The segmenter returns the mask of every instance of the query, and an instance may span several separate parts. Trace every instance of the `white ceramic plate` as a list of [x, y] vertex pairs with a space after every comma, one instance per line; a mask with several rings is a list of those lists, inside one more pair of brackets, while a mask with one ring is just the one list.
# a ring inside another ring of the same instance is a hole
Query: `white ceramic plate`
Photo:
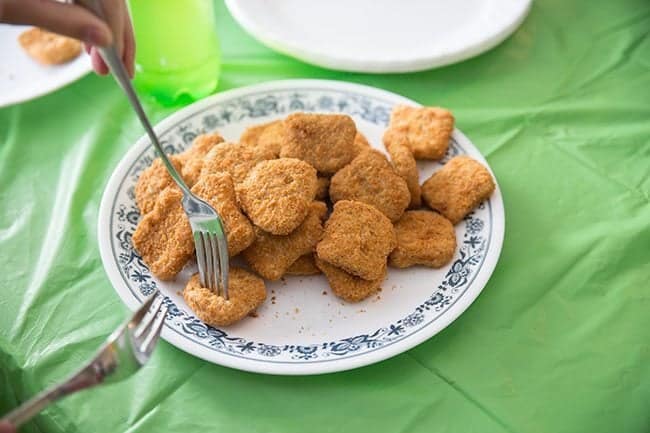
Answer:
[[307, 62], [327, 68], [357, 72], [370, 72], [374, 73], [419, 71], [454, 63], [477, 55], [494, 47], [511, 34], [521, 23], [527, 14], [532, 0], [330, 0], [326, 1], [314, 0], [226, 0], [226, 4], [231, 13], [247, 32], [269, 47]]
[[91, 69], [90, 60], [84, 53], [69, 63], [53, 66], [42, 66], [26, 54], [19, 44], [18, 35], [30, 26], [12, 26], [0, 23], [0, 107], [30, 100], [54, 91], [75, 81], [88, 73]]
[[[440, 270], [417, 267], [404, 270], [391, 269], [380, 294], [357, 304], [345, 303], [332, 294], [324, 277], [288, 277], [283, 281], [267, 284], [268, 300], [258, 311], [258, 317], [245, 319], [229, 328], [217, 329], [207, 326], [193, 315], [179, 294], [193, 269], [185, 269], [174, 283], [156, 281], [132, 247], [131, 237], [139, 218], [133, 191], [138, 176], [151, 162], [155, 155], [148, 139], [143, 136], [121, 161], [110, 178], [102, 199], [99, 216], [98, 235], [103, 264], [114, 287], [124, 302], [132, 309], [137, 308], [145, 297], [158, 288], [165, 294], [169, 312], [162, 335], [166, 340], [183, 350], [208, 361], [238, 369], [273, 374], [314, 374], [346, 370], [373, 363], [401, 353], [426, 340], [447, 326], [467, 308], [483, 289], [498, 260], [504, 233], [504, 213], [500, 190], [456, 227], [459, 247], [451, 264]], [[224, 92], [196, 103], [174, 114], [159, 124], [156, 129], [169, 153], [178, 152], [190, 145], [196, 134], [217, 130], [230, 140], [236, 140], [247, 126], [283, 117], [293, 111], [343, 112], [349, 114], [374, 146], [381, 149], [381, 136], [387, 124], [392, 106], [397, 103], [418, 104], [400, 96], [374, 88], [334, 81], [294, 80], [268, 83]], [[454, 130], [447, 159], [456, 154], [467, 154], [487, 164], [479, 152], [460, 131]], [[420, 165], [422, 181], [442, 164], [424, 163]]]

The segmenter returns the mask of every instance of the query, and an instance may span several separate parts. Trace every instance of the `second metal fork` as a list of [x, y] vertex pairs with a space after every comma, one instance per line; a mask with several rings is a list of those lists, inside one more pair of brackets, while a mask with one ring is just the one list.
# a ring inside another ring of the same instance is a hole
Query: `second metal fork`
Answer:
[[[183, 192], [182, 204], [192, 229], [195, 246], [200, 279], [202, 286], [211, 289], [228, 300], [229, 260], [225, 230], [220, 216], [210, 205], [193, 194], [180, 175], [165, 154], [132, 86], [125, 68], [114, 47], [114, 46], [99, 48], [100, 54], [125, 93], [156, 150], [172, 178]], [[78, 3], [95, 13], [101, 19], [105, 18], [100, 1], [94, 0], [78, 0]]]
[[52, 403], [75, 392], [99, 385], [118, 382], [132, 376], [149, 360], [158, 341], [167, 312], [167, 307], [163, 305], [163, 296], [156, 292], [137, 310], [129, 320], [117, 328], [109, 337], [92, 359], [82, 368], [66, 380], [32, 398], [5, 416], [0, 421], [6, 421], [17, 427], [26, 422]]

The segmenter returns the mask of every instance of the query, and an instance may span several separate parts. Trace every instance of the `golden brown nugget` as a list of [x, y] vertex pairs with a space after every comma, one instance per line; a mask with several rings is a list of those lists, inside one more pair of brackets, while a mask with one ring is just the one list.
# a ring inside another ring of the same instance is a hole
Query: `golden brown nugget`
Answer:
[[419, 180], [419, 175], [415, 159], [409, 149], [404, 144], [394, 142], [391, 144], [387, 144], [386, 148], [390, 156], [393, 167], [396, 173], [405, 180], [410, 193], [410, 208], [418, 208], [421, 204], [421, 190]]
[[277, 157], [279, 156], [282, 145], [285, 140], [284, 125], [282, 119], [270, 122], [252, 126], [246, 129], [242, 134], [240, 138], [240, 142], [248, 146], [261, 148]]
[[314, 199], [317, 187], [317, 177], [316, 170], [306, 162], [291, 158], [281, 158], [261, 162], [254, 167], [243, 182], [237, 188], [238, 196], [243, 209], [255, 225], [268, 232], [278, 235], [287, 235], [297, 228], [306, 217], [311, 203]]
[[368, 150], [359, 155], [349, 164], [334, 175], [331, 180], [329, 191], [331, 201], [350, 200], [359, 201], [376, 207], [392, 221], [398, 220], [411, 201], [411, 196], [406, 181], [396, 174], [387, 159], [381, 152], [374, 150]]
[[395, 229], [397, 237], [397, 246], [389, 256], [389, 264], [395, 267], [404, 268], [416, 265], [422, 265], [434, 268], [439, 268], [450, 262], [453, 257], [456, 247], [456, 239], [454, 227], [449, 220], [437, 213], [424, 210], [417, 210], [413, 211], [407, 211], [395, 225]]
[[204, 159], [208, 152], [216, 145], [224, 141], [224, 139], [219, 133], [212, 133], [208, 134], [201, 134], [194, 139], [192, 146], [177, 156], [182, 160], [182, 176], [190, 188], [198, 181], [202, 170]]
[[271, 280], [278, 280], [285, 274], [292, 264], [302, 256], [312, 252], [315, 246], [322, 236], [323, 232], [322, 221], [327, 211], [327, 206], [322, 202], [312, 202], [309, 208], [309, 214], [296, 230], [285, 236], [276, 236], [256, 228], [256, 241], [243, 252], [243, 256], [251, 268], [264, 278]]
[[355, 157], [354, 140], [356, 133], [356, 127], [353, 120], [348, 115], [321, 114], [295, 113], [288, 116], [284, 121], [286, 140], [281, 150], [280, 156], [300, 159], [306, 161], [323, 174], [333, 174], [350, 162]]
[[250, 126], [245, 129], [240, 136], [239, 141], [242, 144], [253, 147], [257, 146], [260, 136], [265, 129], [269, 126], [276, 122], [268, 122], [266, 123], [258, 124]]
[[255, 239], [255, 235], [252, 224], [240, 210], [237, 202], [234, 185], [231, 176], [227, 173], [217, 173], [203, 175], [192, 189], [192, 192], [209, 203], [218, 213], [222, 219], [226, 231], [229, 256], [234, 256], [250, 246]]
[[384, 143], [388, 144], [398, 142], [402, 143], [410, 149], [416, 159], [425, 159], [438, 160], [443, 158], [447, 150], [450, 137], [454, 127], [454, 117], [448, 110], [437, 107], [415, 107], [404, 105], [396, 105], [392, 111], [389, 126], [384, 135]]
[[170, 187], [165, 189], [160, 193], [152, 211], [143, 216], [136, 228], [132, 238], [133, 244], [152, 273], [161, 280], [173, 280], [194, 254], [194, 246], [191, 228], [181, 204], [182, 193], [178, 188]]
[[240, 143], [234, 143], [227, 142], [218, 144], [211, 149], [206, 156], [203, 163], [202, 174], [207, 174], [219, 172], [227, 172], [232, 176], [233, 180], [236, 185], [244, 180], [248, 174], [259, 162], [275, 158], [275, 156], [258, 148], [252, 148]]
[[19, 35], [18, 40], [23, 49], [35, 60], [44, 65], [54, 65], [66, 63], [79, 56], [81, 52], [81, 44], [78, 40], [46, 31], [39, 28], [30, 28]]
[[489, 171], [481, 163], [467, 156], [458, 156], [453, 158], [422, 184], [422, 196], [426, 204], [433, 209], [439, 212], [454, 224], [458, 223], [472, 210], [491, 195], [495, 188], [495, 183]]
[[387, 269], [384, 265], [382, 276], [375, 280], [366, 280], [350, 274], [322, 260], [316, 258], [316, 264], [320, 270], [324, 273], [333, 292], [339, 297], [349, 302], [358, 302], [367, 298], [378, 291], [387, 274]]
[[371, 147], [368, 141], [365, 136], [361, 133], [357, 131], [353, 144], [355, 157], [356, 156], [362, 153], [363, 151], [371, 149]]
[[329, 191], [330, 179], [326, 177], [319, 176], [317, 179], [317, 188], [315, 196], [316, 200], [323, 200], [327, 199], [329, 195]]
[[[165, 189], [169, 187], [177, 188], [176, 184], [169, 174], [161, 159], [157, 157], [150, 166], [142, 172], [135, 186], [135, 201], [143, 216], [153, 209], [158, 195]], [[168, 157], [178, 172], [182, 172], [182, 159], [177, 155], [172, 155]]]
[[298, 258], [287, 270], [285, 274], [287, 275], [302, 276], [316, 275], [321, 273], [321, 270], [316, 266], [314, 254], [312, 253], [308, 253]]
[[201, 287], [199, 275], [195, 274], [191, 277], [183, 291], [183, 296], [187, 304], [202, 321], [211, 326], [227, 326], [244, 318], [261, 306], [266, 298], [266, 287], [262, 279], [243, 269], [231, 266], [229, 273], [228, 299], [223, 298], [207, 288]]
[[396, 246], [396, 238], [393, 226], [388, 218], [374, 207], [360, 202], [344, 200], [335, 203], [333, 212], [326, 223], [323, 238], [317, 245], [316, 250], [319, 258], [349, 273], [367, 280], [377, 280], [383, 275], [388, 255]]

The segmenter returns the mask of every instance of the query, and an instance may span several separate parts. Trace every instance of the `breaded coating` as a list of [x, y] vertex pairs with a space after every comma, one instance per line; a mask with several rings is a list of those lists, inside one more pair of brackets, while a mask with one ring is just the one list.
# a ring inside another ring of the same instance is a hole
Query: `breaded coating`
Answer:
[[181, 204], [182, 194], [177, 187], [168, 187], [160, 193], [155, 203], [153, 210], [143, 216], [137, 226], [132, 238], [133, 245], [147, 265], [150, 271], [158, 278], [165, 281], [174, 279], [194, 254], [194, 244], [190, 225]]
[[357, 156], [363, 152], [363, 151], [371, 149], [371, 147], [367, 139], [361, 132], [357, 131], [353, 144], [354, 150], [354, 155]]
[[316, 247], [317, 257], [349, 273], [360, 277], [366, 280], [376, 280], [382, 277], [386, 266], [387, 256], [396, 246], [397, 242], [393, 226], [388, 218], [374, 207], [360, 202], [344, 200], [335, 203], [333, 212], [326, 223], [323, 238]]
[[214, 146], [220, 143], [224, 142], [224, 138], [218, 133], [212, 133], [208, 134], [201, 134], [194, 139], [192, 146], [177, 156], [182, 160], [182, 177], [190, 188], [198, 181], [201, 173], [205, 157]]
[[235, 143], [225, 142], [216, 145], [209, 151], [204, 160], [201, 174], [206, 174], [220, 172], [226, 172], [230, 174], [235, 184], [236, 185], [243, 181], [251, 170], [260, 162], [266, 160], [275, 159], [274, 155], [259, 148], [252, 148], [240, 143]]
[[422, 265], [434, 268], [439, 268], [450, 262], [455, 252], [456, 246], [456, 239], [454, 227], [449, 220], [437, 213], [424, 210], [406, 211], [401, 219], [394, 225], [397, 237], [397, 246], [389, 256], [389, 264], [395, 267], [404, 268], [416, 265]]
[[350, 274], [322, 260], [316, 258], [316, 265], [325, 275], [333, 292], [339, 297], [349, 302], [358, 302], [370, 296], [378, 291], [387, 274], [387, 269], [385, 264], [383, 268], [383, 274], [375, 280], [366, 280]]
[[265, 129], [272, 124], [282, 121], [273, 121], [264, 123], [252, 125], [246, 128], [241, 134], [239, 139], [239, 143], [249, 146], [253, 147], [257, 146], [260, 136]]
[[255, 225], [268, 232], [278, 235], [288, 235], [302, 223], [307, 215], [310, 204], [314, 199], [317, 187], [317, 177], [316, 170], [306, 162], [291, 158], [281, 158], [273, 160], [261, 162], [254, 167], [243, 182], [237, 186], [238, 196], [243, 209]]
[[316, 266], [314, 254], [312, 253], [308, 253], [298, 258], [287, 270], [285, 274], [286, 275], [303, 276], [316, 275], [321, 273], [321, 270]]
[[43, 29], [33, 27], [21, 33], [18, 38], [19, 43], [29, 56], [38, 62], [44, 65], [54, 65], [66, 63], [78, 57], [81, 52], [81, 44], [78, 40], [50, 32]]
[[270, 122], [252, 126], [246, 129], [242, 134], [239, 141], [247, 146], [260, 148], [276, 157], [279, 157], [281, 148], [286, 139], [283, 120], [277, 120]]
[[[135, 186], [135, 200], [137, 205], [140, 210], [141, 215], [145, 215], [153, 209], [156, 200], [159, 194], [165, 189], [169, 187], [177, 188], [176, 184], [169, 174], [161, 159], [157, 157], [150, 166], [142, 172]], [[172, 155], [168, 157], [178, 172], [182, 172], [182, 159], [177, 155]]]
[[351, 161], [355, 156], [353, 143], [356, 133], [356, 127], [353, 120], [348, 115], [295, 113], [288, 116], [284, 122], [285, 127], [286, 141], [282, 147], [280, 156], [300, 159], [306, 161], [323, 174], [333, 174]]
[[423, 159], [438, 160], [443, 158], [447, 150], [450, 137], [454, 128], [454, 117], [448, 110], [437, 107], [415, 107], [404, 105], [396, 105], [392, 111], [389, 126], [384, 135], [384, 143], [402, 143], [410, 149], [416, 159]]
[[243, 257], [252, 269], [264, 278], [271, 280], [278, 280], [285, 274], [292, 264], [302, 256], [312, 252], [315, 246], [322, 236], [323, 232], [322, 222], [327, 212], [327, 206], [322, 202], [315, 201], [310, 204], [308, 215], [299, 227], [287, 236], [272, 235], [256, 227], [256, 241], [243, 252]]
[[316, 200], [326, 200], [329, 196], [329, 192], [330, 178], [318, 176], [317, 181], [317, 188], [315, 196]]
[[418, 208], [421, 204], [421, 190], [419, 180], [419, 174], [415, 159], [409, 149], [404, 145], [398, 142], [394, 142], [386, 144], [386, 148], [391, 158], [392, 165], [396, 173], [405, 180], [410, 193], [411, 200], [409, 206], [411, 208]]
[[481, 163], [467, 156], [458, 156], [453, 158], [422, 184], [422, 196], [426, 204], [433, 209], [439, 212], [454, 224], [458, 223], [472, 210], [491, 195], [495, 188], [495, 183], [489, 171]]
[[329, 190], [331, 201], [350, 200], [359, 201], [374, 206], [387, 216], [392, 222], [399, 219], [411, 201], [411, 196], [406, 181], [396, 174], [387, 159], [381, 152], [374, 150], [369, 150], [356, 157], [353, 161], [338, 172], [332, 177]]
[[187, 304], [202, 321], [211, 326], [227, 326], [244, 318], [263, 304], [266, 298], [266, 287], [262, 279], [243, 269], [231, 266], [229, 273], [228, 300], [207, 288], [201, 287], [198, 273], [192, 276], [183, 291], [183, 296]]
[[227, 236], [228, 252], [231, 257], [236, 255], [251, 245], [255, 238], [255, 234], [252, 225], [245, 215], [241, 212], [237, 202], [234, 186], [231, 176], [227, 173], [215, 173], [202, 176], [192, 189], [192, 192], [209, 203], [215, 209], [222, 219]]

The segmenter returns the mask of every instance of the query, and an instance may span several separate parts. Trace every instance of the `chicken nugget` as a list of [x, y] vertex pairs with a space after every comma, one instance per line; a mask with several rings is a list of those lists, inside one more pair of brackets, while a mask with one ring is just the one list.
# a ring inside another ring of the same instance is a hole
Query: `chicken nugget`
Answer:
[[426, 204], [433, 209], [439, 212], [454, 224], [458, 223], [471, 211], [483, 201], [489, 198], [495, 188], [495, 183], [489, 171], [481, 163], [467, 156], [458, 156], [453, 158], [422, 184], [422, 196]]
[[393, 226], [388, 218], [374, 207], [361, 202], [343, 200], [336, 203], [333, 211], [326, 223], [322, 240], [317, 244], [316, 251], [319, 258], [349, 273], [367, 280], [376, 280], [382, 277], [386, 266], [387, 256], [395, 247], [397, 242]]
[[353, 145], [354, 149], [354, 155], [357, 156], [363, 152], [363, 151], [371, 149], [371, 145], [369, 143], [367, 139], [361, 132], [357, 131], [354, 141]]
[[376, 207], [392, 221], [398, 220], [411, 201], [411, 196], [406, 181], [396, 174], [387, 159], [381, 152], [374, 150], [368, 150], [359, 155], [349, 164], [334, 175], [331, 180], [329, 191], [331, 201], [350, 200], [359, 201]]
[[329, 191], [330, 179], [326, 177], [319, 176], [317, 179], [317, 188], [315, 198], [318, 200], [323, 200], [327, 199], [329, 195]]
[[314, 199], [317, 187], [317, 177], [316, 170], [306, 162], [291, 158], [282, 158], [261, 162], [254, 167], [243, 182], [237, 186], [238, 196], [243, 209], [255, 225], [268, 232], [278, 235], [286, 235], [290, 233], [300, 225], [307, 215], [311, 203]]
[[[154, 208], [155, 202], [159, 194], [165, 189], [169, 187], [177, 188], [176, 184], [169, 174], [165, 166], [160, 158], [156, 158], [150, 166], [142, 172], [135, 186], [135, 201], [143, 216]], [[172, 155], [168, 157], [178, 172], [182, 172], [182, 159], [177, 155]]]
[[438, 160], [443, 158], [447, 150], [450, 137], [454, 128], [454, 117], [448, 110], [437, 107], [415, 107], [404, 105], [396, 105], [392, 111], [389, 126], [384, 135], [384, 143], [402, 143], [410, 149], [416, 159], [423, 159]]
[[263, 304], [266, 298], [266, 287], [262, 279], [243, 269], [231, 266], [229, 273], [228, 300], [209, 289], [202, 287], [199, 279], [199, 275], [195, 274], [191, 277], [183, 291], [183, 296], [187, 304], [202, 321], [211, 326], [228, 326], [244, 318]]
[[215, 209], [222, 219], [227, 236], [228, 252], [231, 257], [238, 254], [252, 244], [255, 239], [255, 235], [252, 224], [241, 212], [237, 202], [234, 186], [231, 176], [227, 173], [215, 173], [202, 176], [192, 189], [192, 192], [209, 203]]
[[177, 187], [168, 187], [161, 192], [155, 202], [153, 210], [143, 216], [137, 226], [132, 238], [133, 245], [147, 265], [150, 271], [161, 280], [173, 280], [194, 254], [194, 244], [190, 225], [181, 204], [182, 194]]
[[383, 268], [383, 274], [375, 280], [365, 280], [359, 277], [350, 274], [341, 269], [334, 266], [320, 259], [316, 258], [316, 265], [325, 275], [331, 288], [335, 295], [349, 302], [358, 302], [370, 296], [378, 291], [387, 274], [387, 269], [385, 264]]
[[354, 142], [356, 131], [356, 127], [353, 120], [348, 115], [321, 114], [295, 113], [288, 116], [284, 121], [286, 140], [281, 149], [280, 156], [300, 159], [306, 161], [323, 174], [333, 174], [351, 161], [355, 157]]
[[314, 254], [312, 253], [308, 253], [298, 258], [287, 270], [285, 274], [287, 275], [302, 276], [316, 275], [321, 273], [321, 270], [316, 266]]
[[282, 145], [286, 138], [284, 131], [284, 125], [282, 119], [270, 122], [252, 126], [246, 129], [242, 134], [239, 142], [251, 147], [258, 147], [264, 149], [264, 151], [274, 155], [275, 157], [279, 156]]
[[44, 65], [56, 65], [66, 63], [78, 57], [81, 52], [81, 44], [78, 40], [57, 34], [49, 32], [40, 28], [30, 28], [19, 35], [18, 40], [21, 46], [31, 58]]
[[177, 156], [182, 160], [182, 175], [185, 181], [190, 188], [198, 181], [202, 170], [204, 160], [208, 152], [217, 144], [224, 142], [224, 138], [219, 133], [212, 133], [208, 134], [201, 134], [194, 139], [192, 146]]
[[235, 184], [236, 185], [244, 180], [248, 174], [259, 162], [267, 160], [274, 159], [274, 155], [267, 152], [260, 148], [252, 148], [240, 143], [235, 143], [225, 142], [216, 145], [208, 152], [204, 160], [201, 175], [206, 174], [220, 172], [226, 172], [230, 174]]
[[308, 215], [296, 230], [285, 236], [272, 235], [256, 227], [256, 239], [252, 245], [243, 252], [243, 257], [252, 269], [264, 278], [271, 280], [278, 280], [285, 274], [292, 264], [302, 256], [312, 252], [323, 233], [322, 221], [327, 211], [327, 206], [322, 202], [315, 201], [310, 204]]
[[405, 180], [410, 193], [411, 200], [409, 206], [411, 208], [418, 208], [421, 204], [421, 190], [419, 180], [419, 174], [415, 159], [409, 149], [401, 143], [397, 142], [386, 143], [386, 148], [391, 158], [392, 165], [396, 173]]
[[415, 265], [422, 265], [434, 268], [439, 268], [447, 264], [453, 257], [456, 247], [456, 239], [454, 227], [449, 220], [437, 213], [424, 210], [406, 211], [401, 219], [394, 225], [397, 237], [397, 246], [389, 256], [389, 264], [394, 267], [403, 268]]

